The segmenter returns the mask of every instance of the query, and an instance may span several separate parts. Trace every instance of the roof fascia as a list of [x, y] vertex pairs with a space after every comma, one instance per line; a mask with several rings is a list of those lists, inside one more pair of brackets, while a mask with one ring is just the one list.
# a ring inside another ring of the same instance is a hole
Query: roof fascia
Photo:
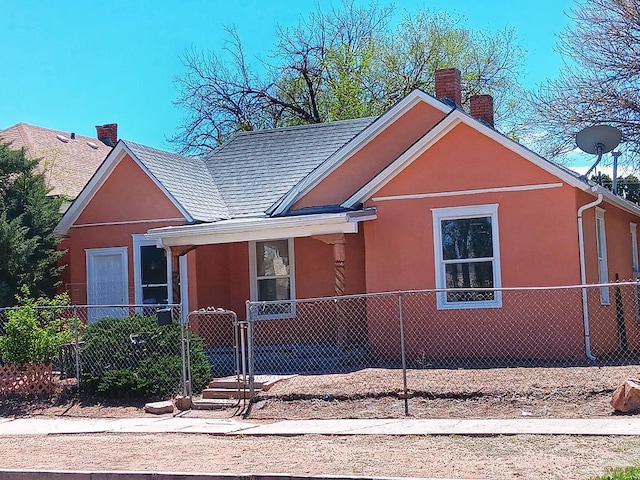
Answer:
[[187, 222], [193, 222], [195, 219], [191, 215], [182, 205], [166, 188], [160, 181], [134, 153], [128, 147], [125, 142], [123, 142], [125, 150], [136, 163], [147, 175], [154, 183], [165, 195], [173, 204], [180, 212], [183, 215]]
[[[112, 150], [108, 154], [103, 162], [77, 197], [66, 211], [58, 224], [54, 230], [54, 234], [58, 237], [63, 237], [67, 236], [71, 227], [77, 220], [83, 211], [98, 191], [103, 185], [127, 153], [159, 187], [177, 207], [181, 213], [186, 212], [175, 200], [148, 170], [137, 158], [121, 139]], [[184, 216], [188, 221], [190, 216]]]
[[294, 238], [336, 233], [358, 233], [358, 222], [376, 219], [376, 211], [372, 209], [365, 212], [346, 212], [334, 214], [323, 214], [305, 215], [290, 217], [266, 217], [243, 219], [237, 219], [211, 223], [158, 228], [149, 230], [146, 237], [155, 240], [158, 246], [165, 247], [188, 245], [201, 245]]
[[596, 195], [600, 193], [604, 196], [605, 201], [633, 215], [640, 217], [640, 206], [633, 203], [614, 194], [609, 190], [599, 185], [594, 185], [592, 188], [592, 192]]
[[392, 180], [399, 173], [433, 145], [442, 139], [457, 125], [464, 124], [474, 129], [480, 133], [510, 150], [572, 186], [584, 191], [588, 191], [592, 188], [588, 183], [583, 181], [529, 150], [520, 144], [480, 122], [459, 110], [454, 110], [438, 124], [380, 173], [340, 205], [344, 208], [352, 208], [370, 198], [373, 194]]
[[348, 160], [352, 156], [364, 147], [396, 120], [421, 101], [447, 114], [451, 112], [453, 108], [419, 89], [415, 89], [388, 110], [345, 145], [339, 149], [269, 208], [266, 212], [267, 215], [282, 215], [297, 201]]

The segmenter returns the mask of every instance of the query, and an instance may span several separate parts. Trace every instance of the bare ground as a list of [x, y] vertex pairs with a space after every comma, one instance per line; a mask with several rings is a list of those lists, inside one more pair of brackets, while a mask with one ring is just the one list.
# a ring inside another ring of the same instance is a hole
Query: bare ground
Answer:
[[[0, 468], [21, 468], [188, 471], [192, 472], [326, 474], [452, 478], [587, 479], [604, 472], [605, 468], [640, 464], [640, 439], [616, 437], [524, 436], [496, 437], [417, 436], [397, 437], [373, 436], [351, 437], [329, 436], [275, 437], [259, 438], [164, 434], [99, 434], [51, 436], [0, 437]], [[520, 418], [524, 417], [577, 418], [609, 417], [614, 415], [609, 403], [613, 390], [626, 379], [640, 376], [639, 366], [572, 368], [517, 368], [482, 370], [416, 370], [408, 372], [407, 383], [412, 397], [406, 403], [411, 418]], [[397, 396], [403, 392], [402, 372], [393, 370], [370, 369], [343, 375], [301, 376], [280, 382], [261, 394], [246, 421], [257, 423], [266, 423], [283, 419], [326, 418], [401, 418], [405, 416], [405, 402]], [[66, 416], [115, 417], [144, 415], [141, 403], [109, 403], [88, 399], [80, 401], [61, 396], [56, 399], [0, 399], [0, 416]], [[191, 411], [188, 416], [232, 417], [239, 409], [209, 412]]]

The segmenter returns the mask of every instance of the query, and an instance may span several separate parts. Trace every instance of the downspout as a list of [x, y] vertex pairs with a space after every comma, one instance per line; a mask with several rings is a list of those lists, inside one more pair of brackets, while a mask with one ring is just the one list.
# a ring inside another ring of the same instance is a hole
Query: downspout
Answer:
[[[580, 263], [580, 268], [582, 291], [582, 302], [585, 344], [585, 353], [588, 359], [594, 362], [596, 359], [591, 352], [590, 335], [589, 317], [587, 297], [586, 280], [585, 252], [584, 241], [583, 218], [583, 212], [590, 208], [597, 206], [603, 201], [603, 194], [598, 193], [598, 198], [594, 201], [580, 207], [577, 212], [578, 226], [579, 251]], [[594, 192], [596, 187], [593, 187]]]

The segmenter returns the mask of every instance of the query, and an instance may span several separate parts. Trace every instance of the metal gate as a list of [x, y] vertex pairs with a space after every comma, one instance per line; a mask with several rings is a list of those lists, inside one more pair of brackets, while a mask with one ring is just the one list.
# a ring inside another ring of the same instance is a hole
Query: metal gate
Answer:
[[194, 360], [191, 356], [193, 342], [201, 342], [209, 365], [211, 380], [235, 378], [239, 390], [245, 388], [248, 384], [246, 352], [246, 340], [247, 322], [239, 321], [235, 312], [230, 310], [212, 307], [190, 312], [186, 319], [185, 330], [183, 337], [183, 347], [184, 391], [186, 395], [193, 397], [193, 376]]

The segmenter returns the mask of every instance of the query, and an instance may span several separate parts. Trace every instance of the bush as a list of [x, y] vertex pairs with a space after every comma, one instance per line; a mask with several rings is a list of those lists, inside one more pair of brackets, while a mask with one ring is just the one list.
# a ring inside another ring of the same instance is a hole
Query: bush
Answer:
[[[112, 397], [161, 397], [174, 394], [181, 389], [182, 381], [181, 338], [179, 325], [158, 326], [156, 316], [135, 315], [129, 318], [108, 318], [89, 325], [83, 339], [84, 343], [81, 348], [82, 378], [83, 388], [91, 393]], [[190, 333], [190, 350], [193, 390], [197, 392], [203, 389], [210, 378], [210, 369], [201, 339]]]
[[69, 302], [67, 294], [58, 295], [51, 299], [44, 297], [36, 299], [30, 298], [28, 290], [23, 286], [22, 295], [18, 295], [19, 308], [6, 310], [8, 321], [5, 326], [4, 335], [0, 336], [0, 360], [5, 363], [22, 364], [52, 364], [57, 358], [60, 344], [73, 340], [73, 330], [69, 319], [65, 319], [63, 314]]

